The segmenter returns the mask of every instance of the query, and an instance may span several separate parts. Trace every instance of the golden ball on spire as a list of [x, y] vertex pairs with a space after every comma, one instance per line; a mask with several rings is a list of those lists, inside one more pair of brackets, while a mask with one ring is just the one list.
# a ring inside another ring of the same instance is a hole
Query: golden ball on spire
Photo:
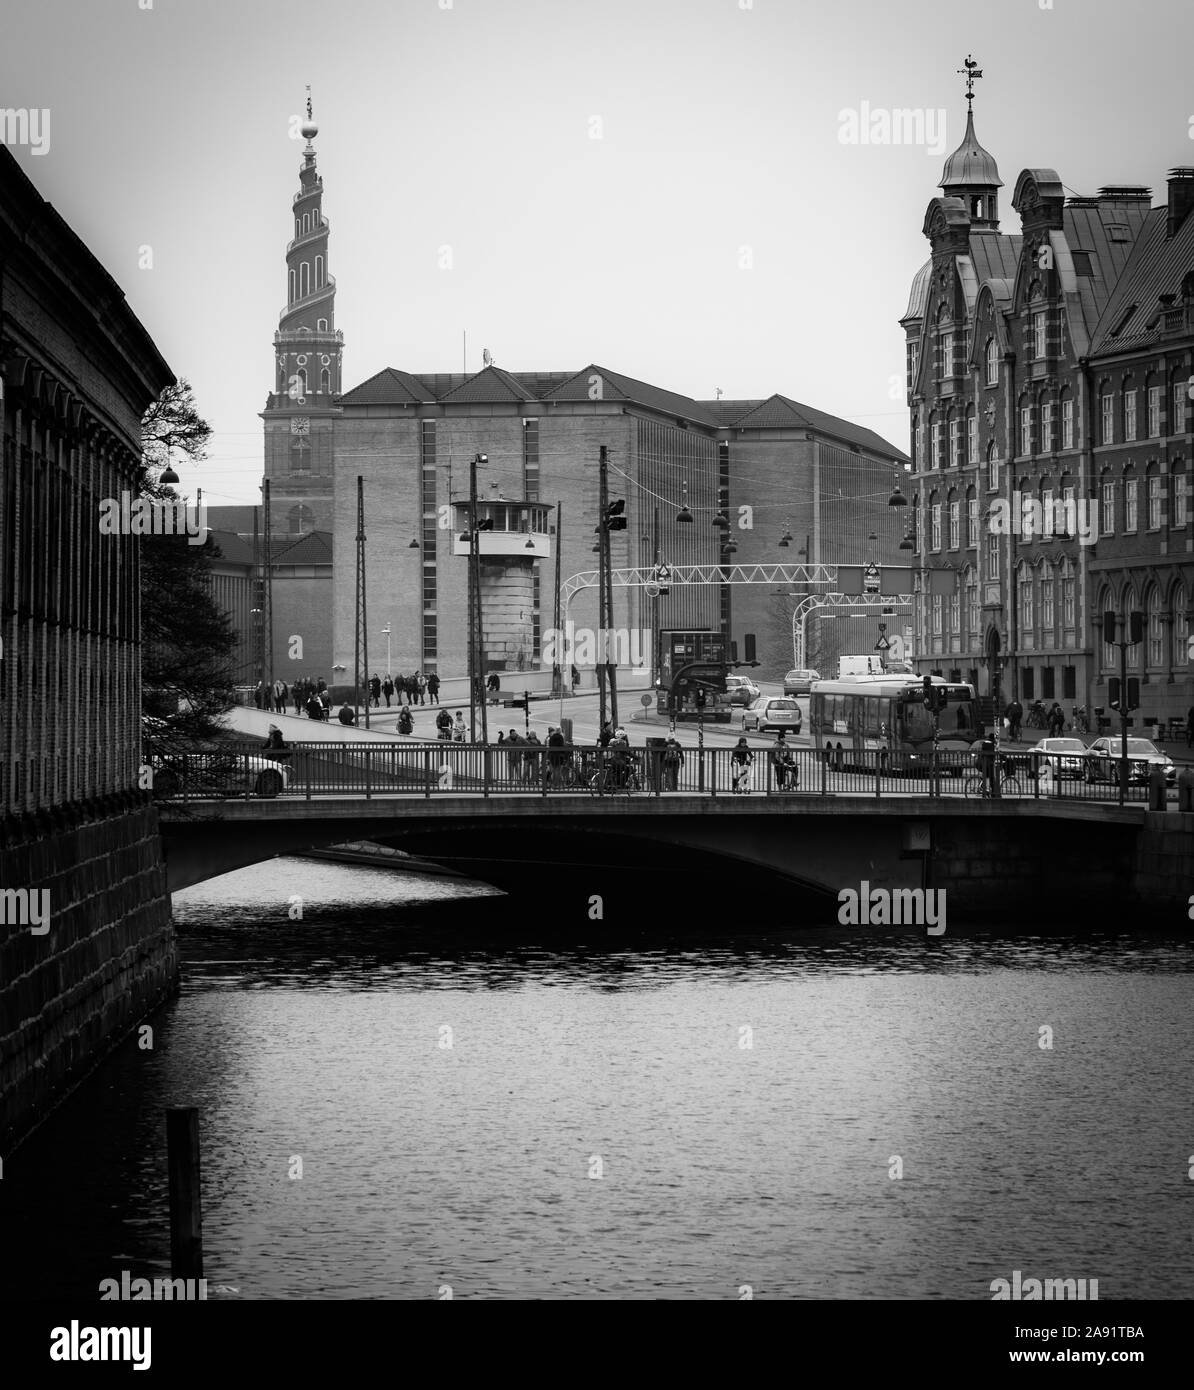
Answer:
[[312, 120], [306, 120], [300, 127], [300, 132], [303, 137], [308, 140], [313, 139], [318, 133], [318, 127]]

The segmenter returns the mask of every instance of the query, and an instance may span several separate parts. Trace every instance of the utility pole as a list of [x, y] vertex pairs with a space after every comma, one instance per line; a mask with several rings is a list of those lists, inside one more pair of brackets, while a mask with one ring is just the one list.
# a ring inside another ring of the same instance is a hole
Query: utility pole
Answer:
[[[660, 594], [656, 593], [652, 601], [652, 688], [655, 689], [661, 679], [661, 662], [660, 643], [661, 639], [660, 622]], [[653, 529], [652, 533], [653, 553], [653, 581], [657, 589], [660, 588], [658, 574], [660, 563], [659, 534], [659, 508], [657, 503], [653, 510]]]
[[[616, 664], [609, 661], [609, 645], [613, 621], [612, 588], [608, 485], [608, 449], [602, 444], [599, 453], [599, 501], [600, 519], [598, 531], [599, 539], [599, 648], [604, 647], [604, 661], [599, 664], [599, 673], [603, 667], [609, 684], [610, 717], [614, 728], [618, 727]], [[605, 685], [601, 684], [600, 716], [603, 723], [605, 718]]]
[[[357, 711], [364, 677], [362, 672], [368, 667], [367, 610], [363, 482], [363, 475], [358, 475], [358, 524], [356, 540], [356, 621], [354, 663], [354, 712]], [[365, 727], [370, 729], [369, 698], [365, 694]]]
[[1124, 805], [1129, 781], [1128, 742], [1128, 714], [1139, 707], [1139, 680], [1134, 678], [1130, 685], [1127, 675], [1127, 649], [1144, 640], [1146, 614], [1141, 611], [1132, 611], [1125, 620], [1119, 620], [1121, 628], [1127, 627], [1117, 642], [1114, 637], [1118, 615], [1112, 610], [1106, 610], [1103, 616], [1103, 640], [1119, 647], [1119, 678], [1110, 680], [1109, 707], [1118, 709], [1121, 721], [1121, 748], [1119, 772], [1119, 806]]
[[267, 664], [269, 685], [272, 691], [274, 680], [273, 649], [272, 572], [272, 538], [270, 482], [268, 476], [263, 483], [264, 541], [264, 570], [265, 574], [264, 601], [265, 659]]
[[484, 654], [480, 574], [480, 554], [477, 509], [477, 468], [479, 463], [487, 461], [487, 455], [475, 454], [470, 463], [469, 526], [469, 682], [470, 704], [470, 739], [475, 743], [477, 739], [477, 706], [479, 698], [481, 717], [481, 741], [487, 743], [487, 708], [484, 692], [477, 690], [483, 675]]
[[564, 648], [564, 636], [561, 632], [562, 501], [557, 500], [556, 509], [557, 514], [556, 537], [554, 600], [554, 615], [553, 620], [556, 637], [556, 649], [560, 660], [556, 663], [559, 673], [553, 673], [553, 696], [562, 700], [566, 688], [571, 694], [571, 672], [564, 673], [564, 657], [571, 655]]

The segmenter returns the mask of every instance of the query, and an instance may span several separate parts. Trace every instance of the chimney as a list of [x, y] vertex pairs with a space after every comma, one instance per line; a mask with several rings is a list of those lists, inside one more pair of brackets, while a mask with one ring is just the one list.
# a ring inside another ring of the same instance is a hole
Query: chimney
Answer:
[[1167, 235], [1170, 239], [1177, 233], [1194, 205], [1194, 168], [1186, 167], [1178, 167], [1168, 171], [1168, 206]]

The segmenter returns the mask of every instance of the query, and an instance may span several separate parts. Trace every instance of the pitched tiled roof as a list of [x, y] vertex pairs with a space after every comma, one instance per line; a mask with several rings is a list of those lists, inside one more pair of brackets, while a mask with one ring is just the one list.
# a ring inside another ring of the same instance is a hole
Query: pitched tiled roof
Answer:
[[978, 228], [972, 230], [970, 236], [970, 256], [979, 284], [990, 278], [1014, 278], [1018, 267], [1023, 239], [1021, 235], [1003, 234], [990, 229]]
[[535, 400], [535, 395], [526, 386], [510, 373], [494, 365], [490, 365], [463, 381], [460, 385], [439, 397], [442, 402], [465, 403], [481, 403]]
[[803, 429], [880, 454], [885, 458], [906, 462], [908, 457], [875, 432], [778, 394], [764, 401], [744, 404], [754, 407], [733, 422], [733, 429], [752, 429], [788, 428]]
[[394, 368], [386, 368], [340, 398], [341, 405], [405, 404], [423, 403], [435, 400], [435, 396], [422, 381], [408, 373]]
[[275, 544], [272, 559], [275, 567], [293, 565], [331, 565], [333, 555], [332, 532], [313, 531], [295, 539], [292, 544], [281, 546]]
[[[1102, 198], [1096, 203], [1067, 203], [1063, 215], [1063, 229], [1069, 251], [1085, 250], [1090, 253], [1093, 276], [1076, 276], [1076, 293], [1086, 334], [1092, 337], [1106, 308], [1113, 289], [1121, 279], [1134, 246], [1146, 222], [1153, 213], [1146, 202], [1115, 203]], [[1115, 225], [1127, 227], [1126, 240], [1112, 240], [1109, 229]], [[1159, 209], [1159, 216], [1164, 220], [1166, 211]]]
[[602, 378], [602, 394], [604, 399], [622, 399], [674, 417], [712, 427], [716, 427], [717, 421], [704, 405], [691, 398], [681, 395], [591, 364], [548, 395], [547, 400], [589, 400], [590, 378], [595, 375]]
[[[1194, 270], [1194, 216], [1189, 216], [1171, 239], [1167, 234], [1168, 209], [1156, 208], [1137, 241], [1124, 273], [1108, 300], [1095, 332], [1091, 355], [1115, 353], [1128, 348], [1139, 349], [1159, 340], [1164, 332], [1164, 307], [1159, 300], [1162, 294], [1174, 296], [1174, 307], [1180, 307], [1183, 279]], [[1119, 334], [1112, 335], [1132, 304], [1138, 307]]]
[[209, 534], [218, 554], [212, 558], [231, 564], [252, 566], [253, 562], [253, 551], [251, 543], [247, 542], [234, 532], [212, 529]]

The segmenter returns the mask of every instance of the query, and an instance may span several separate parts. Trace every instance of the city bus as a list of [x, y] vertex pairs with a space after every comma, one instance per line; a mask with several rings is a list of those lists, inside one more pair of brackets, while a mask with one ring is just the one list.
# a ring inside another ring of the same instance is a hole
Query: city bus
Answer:
[[809, 728], [814, 745], [834, 767], [874, 767], [873, 759], [855, 757], [859, 753], [880, 752], [880, 765], [893, 773], [908, 773], [929, 767], [936, 730], [939, 734], [937, 746], [942, 753], [966, 752], [982, 734], [974, 686], [931, 678], [934, 687], [946, 689], [946, 706], [937, 716], [924, 706], [923, 677], [888, 673], [813, 682], [811, 691]]

